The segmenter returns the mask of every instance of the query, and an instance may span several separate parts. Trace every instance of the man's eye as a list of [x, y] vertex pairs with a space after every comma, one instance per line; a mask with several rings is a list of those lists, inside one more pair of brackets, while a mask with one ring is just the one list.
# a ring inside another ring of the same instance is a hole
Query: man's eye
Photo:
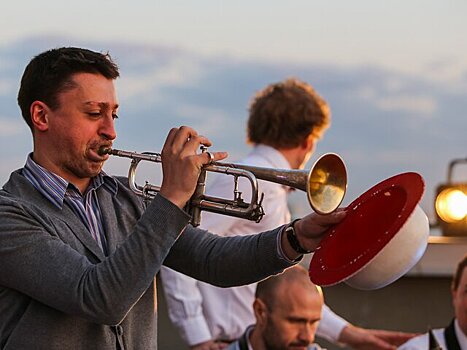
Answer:
[[90, 112], [87, 114], [93, 117], [97, 117], [101, 115], [101, 113], [99, 112]]
[[113, 114], [112, 117], [114, 120], [119, 118], [120, 117], [116, 114]]

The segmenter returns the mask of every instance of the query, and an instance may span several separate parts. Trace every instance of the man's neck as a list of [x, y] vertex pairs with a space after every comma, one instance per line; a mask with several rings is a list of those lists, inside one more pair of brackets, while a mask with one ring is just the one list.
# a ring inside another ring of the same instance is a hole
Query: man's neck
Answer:
[[249, 342], [249, 344], [253, 350], [267, 350], [266, 346], [261, 336], [260, 331], [257, 327], [254, 327], [249, 333], [247, 338]]
[[300, 157], [298, 150], [295, 148], [291, 148], [293, 149], [276, 149], [277, 151], [281, 153], [288, 162], [290, 166], [291, 169], [301, 169], [303, 160], [299, 159]]
[[56, 166], [46, 158], [41, 158], [38, 154], [33, 152], [32, 158], [37, 164], [51, 172], [59, 176], [68, 182], [72, 184], [83, 194], [84, 194], [89, 185], [92, 179], [88, 178], [79, 178], [74, 176], [64, 169], [60, 168]]

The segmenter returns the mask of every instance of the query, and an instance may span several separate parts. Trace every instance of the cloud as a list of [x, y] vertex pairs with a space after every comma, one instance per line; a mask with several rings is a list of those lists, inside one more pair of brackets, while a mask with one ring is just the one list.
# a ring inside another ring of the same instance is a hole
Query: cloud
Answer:
[[2, 54], [1, 53], [1, 47], [0, 49], [0, 74], [2, 74], [2, 76], [5, 72], [9, 72], [15, 66], [13, 60], [9, 59]]
[[135, 98], [151, 99], [151, 104], [161, 98], [160, 94], [163, 89], [169, 87], [177, 87], [182, 86], [184, 87], [196, 85], [200, 74], [200, 67], [193, 59], [186, 56], [175, 57], [164, 64], [134, 72], [129, 74], [124, 74], [119, 84], [120, 94], [124, 100]]
[[412, 79], [404, 79], [403, 77], [395, 75], [386, 77], [381, 82], [371, 81], [367, 82], [363, 85], [358, 87], [355, 91], [355, 95], [360, 99], [365, 100], [366, 103], [370, 103], [381, 111], [400, 112], [404, 112], [409, 113], [417, 117], [427, 118], [433, 116], [437, 111], [437, 103], [436, 98], [429, 94], [423, 94], [416, 90], [412, 85]]
[[0, 79], [0, 96], [10, 96], [10, 95], [15, 93], [16, 92], [17, 84], [13, 79]]
[[439, 59], [430, 63], [423, 67], [423, 73], [426, 78], [431, 80], [436, 83], [444, 84], [448, 87], [450, 87], [458, 89], [463, 87], [464, 89], [467, 88], [467, 81], [464, 79], [467, 74], [467, 64], [465, 60], [461, 61], [457, 59], [450, 58], [446, 58], [443, 60]]
[[394, 95], [395, 96], [380, 97], [376, 98], [374, 102], [377, 107], [384, 111], [403, 111], [413, 113], [420, 116], [429, 116], [433, 115], [436, 111], [437, 104], [435, 100], [428, 96], [420, 96], [414, 95], [410, 96]]
[[25, 123], [21, 120], [13, 120], [9, 118], [3, 117], [0, 116], [0, 136], [5, 137], [16, 136], [24, 132], [25, 128]]
[[187, 121], [191, 125], [196, 125], [199, 130], [206, 135], [212, 135], [224, 132], [230, 120], [229, 115], [224, 111], [220, 109], [194, 105], [182, 104], [176, 108], [176, 113]]

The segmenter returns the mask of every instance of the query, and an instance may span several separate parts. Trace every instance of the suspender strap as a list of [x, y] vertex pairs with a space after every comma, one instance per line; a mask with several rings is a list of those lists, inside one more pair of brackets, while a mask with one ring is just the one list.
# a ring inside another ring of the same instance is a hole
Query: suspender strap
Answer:
[[248, 344], [247, 337], [249, 332], [247, 331], [245, 331], [241, 337], [240, 337], [238, 341], [239, 341], [239, 349], [242, 350], [248, 350]]
[[444, 332], [444, 336], [446, 341], [447, 347], [448, 350], [461, 350], [459, 343], [456, 336], [455, 331], [454, 321], [453, 319], [449, 326], [445, 328]]

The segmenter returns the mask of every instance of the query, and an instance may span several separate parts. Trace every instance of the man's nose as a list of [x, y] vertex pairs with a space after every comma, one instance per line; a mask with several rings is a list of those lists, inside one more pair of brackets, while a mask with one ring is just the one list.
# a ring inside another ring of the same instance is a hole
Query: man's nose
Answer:
[[102, 119], [102, 123], [100, 127], [100, 132], [99, 130], [100, 135], [109, 140], [113, 140], [116, 138], [117, 134], [116, 134], [114, 117], [113, 116], [109, 116]]
[[314, 342], [316, 327], [315, 327], [312, 325], [304, 325], [301, 329], [300, 333], [299, 334], [300, 341], [304, 343], [310, 344]]

